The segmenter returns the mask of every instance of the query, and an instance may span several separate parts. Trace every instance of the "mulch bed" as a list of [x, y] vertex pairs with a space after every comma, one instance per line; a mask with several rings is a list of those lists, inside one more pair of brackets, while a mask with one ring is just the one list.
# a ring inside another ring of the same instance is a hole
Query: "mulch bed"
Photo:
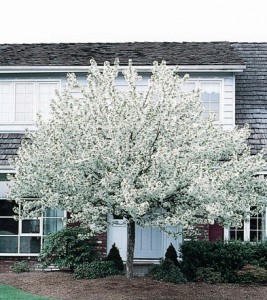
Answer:
[[129, 280], [122, 276], [115, 276], [101, 279], [89, 280], [75, 280], [70, 272], [56, 271], [51, 272], [35, 271], [27, 273], [16, 274], [9, 270], [11, 263], [0, 262], [0, 284], [9, 284], [30, 293], [65, 300], [108, 300], [112, 299], [117, 300], [127, 300], [131, 299], [138, 300], [152, 300], [161, 299], [168, 300], [172, 299], [191, 300], [216, 300], [220, 299], [239, 300], [243, 299], [260, 300], [267, 299], [267, 286], [246, 286], [231, 284], [210, 285], [202, 283], [191, 283], [178, 285], [155, 281], [145, 277], [140, 277]]

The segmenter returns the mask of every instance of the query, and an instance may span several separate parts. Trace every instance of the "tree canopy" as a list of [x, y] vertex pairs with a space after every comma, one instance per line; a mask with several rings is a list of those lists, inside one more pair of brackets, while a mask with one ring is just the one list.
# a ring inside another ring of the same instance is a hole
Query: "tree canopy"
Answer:
[[[72, 221], [78, 221], [90, 227], [91, 231], [96, 233], [105, 231], [108, 225], [106, 215], [110, 213], [123, 216], [127, 222], [132, 221], [141, 226], [159, 226], [164, 229], [166, 225], [180, 225], [185, 230], [192, 230], [198, 224], [218, 222], [224, 225], [239, 225], [248, 207], [266, 205], [266, 181], [263, 176], [255, 176], [265, 164], [263, 153], [251, 156], [247, 140], [249, 133], [248, 126], [226, 130], [214, 121], [214, 116], [204, 117], [200, 91], [187, 92], [185, 87], [189, 76], [180, 77], [176, 69], [169, 68], [165, 62], [153, 64], [151, 75], [146, 91], [140, 93], [137, 87], [140, 77], [130, 60], [128, 67], [122, 72], [128, 87], [127, 91], [121, 91], [116, 85], [115, 80], [119, 73], [119, 64], [117, 60], [113, 66], [106, 62], [101, 69], [92, 59], [85, 86], [79, 82], [74, 74], [69, 74], [66, 88], [51, 102], [51, 118], [47, 120], [38, 119], [36, 132], [26, 132], [29, 140], [25, 140], [12, 163], [16, 171], [11, 183], [10, 198], [23, 203], [23, 216], [32, 216], [46, 207], [60, 207], [70, 212]], [[32, 201], [24, 200], [30, 196]]]

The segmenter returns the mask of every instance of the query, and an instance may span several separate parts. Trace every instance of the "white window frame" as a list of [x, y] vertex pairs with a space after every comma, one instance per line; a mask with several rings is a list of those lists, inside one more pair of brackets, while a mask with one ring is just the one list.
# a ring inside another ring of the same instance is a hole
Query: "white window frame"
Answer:
[[[0, 131], [23, 131], [27, 128], [30, 129], [34, 129], [38, 110], [38, 95], [39, 87], [41, 83], [52, 83], [57, 84], [57, 89], [61, 91], [61, 87], [62, 83], [61, 79], [17, 79], [13, 80], [7, 79], [0, 79], [0, 84], [3, 83], [9, 83], [11, 86], [11, 100], [12, 120], [10, 121], [1, 121], [0, 119]], [[15, 118], [15, 90], [16, 84], [20, 84], [18, 83], [33, 83], [34, 85], [34, 93], [33, 116], [33, 120], [31, 121], [16, 121]]]
[[[25, 257], [23, 256], [32, 257], [39, 256], [39, 253], [21, 253], [20, 250], [20, 237], [38, 237], [41, 239], [40, 244], [40, 249], [42, 249], [44, 241], [44, 239], [47, 235], [44, 234], [43, 223], [44, 225], [44, 219], [46, 218], [43, 213], [42, 216], [37, 218], [30, 219], [19, 219], [18, 222], [18, 234], [12, 235], [2, 235], [0, 236], [9, 237], [16, 237], [18, 240], [18, 248], [17, 252], [3, 253], [0, 252], [0, 256], [7, 256], [9, 257], [14, 256], [18, 256]], [[25, 220], [35, 220], [33, 219], [38, 219], [40, 222], [40, 232], [38, 233], [22, 233], [22, 221]], [[58, 219], [62, 218], [63, 222], [63, 228], [64, 226], [65, 228], [66, 224], [63, 220], [67, 218], [67, 213], [64, 209], [64, 212], [63, 217], [47, 217], [50, 218]], [[0, 201], [4, 200], [8, 200], [7, 199], [6, 197], [2, 197], [1, 196]], [[2, 217], [0, 216], [1, 219], [9, 218], [13, 218], [11, 216], [9, 217]]]
[[219, 120], [214, 122], [217, 124], [222, 124], [224, 119], [224, 78], [217, 78], [207, 77], [203, 78], [199, 77], [198, 78], [190, 77], [187, 81], [188, 83], [192, 82], [196, 83], [196, 89], [200, 89], [201, 92], [201, 84], [202, 82], [209, 83], [219, 83], [220, 85], [220, 96], [219, 113]]
[[[247, 221], [244, 221], [244, 242], [250, 242], [250, 216], [248, 216], [247, 219]], [[262, 233], [262, 241], [263, 241], [267, 240], [267, 207], [265, 208], [264, 209], [264, 218], [263, 216], [264, 229]], [[224, 241], [230, 241], [230, 227], [225, 227], [224, 230]]]

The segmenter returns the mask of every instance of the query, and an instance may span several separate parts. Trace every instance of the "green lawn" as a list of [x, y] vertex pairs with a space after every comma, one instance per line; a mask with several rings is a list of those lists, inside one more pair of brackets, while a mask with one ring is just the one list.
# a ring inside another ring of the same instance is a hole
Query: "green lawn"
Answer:
[[0, 285], [0, 300], [54, 300], [51, 298], [37, 296], [24, 292], [18, 289], [8, 285]]

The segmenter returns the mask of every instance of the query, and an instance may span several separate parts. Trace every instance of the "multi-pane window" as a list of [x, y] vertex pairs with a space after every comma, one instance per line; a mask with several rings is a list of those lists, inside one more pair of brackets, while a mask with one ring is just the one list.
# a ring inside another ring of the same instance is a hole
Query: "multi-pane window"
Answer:
[[0, 120], [4, 122], [10, 122], [11, 120], [10, 110], [11, 96], [11, 83], [0, 83]]
[[13, 208], [18, 205], [13, 201], [7, 200], [5, 195], [7, 190], [6, 187], [5, 176], [0, 176], [0, 187], [3, 192], [0, 195], [0, 254], [5, 255], [14, 255], [39, 254], [44, 238], [47, 234], [55, 232], [63, 228], [65, 215], [63, 210], [59, 209], [47, 208], [44, 213], [40, 217], [33, 219], [23, 219], [15, 220], [13, 216], [14, 216]]
[[46, 235], [52, 232], [56, 232], [61, 229], [62, 229], [64, 225], [63, 223], [64, 211], [60, 209], [57, 209], [47, 208], [43, 216], [43, 234]]
[[237, 240], [244, 241], [244, 221], [242, 221], [242, 226], [240, 227], [230, 227], [229, 232], [229, 239], [232, 240]]
[[220, 104], [221, 92], [220, 82], [214, 82], [208, 81], [206, 82], [200, 82], [201, 96], [201, 100], [203, 104], [203, 112], [204, 116], [206, 116], [211, 113], [215, 113], [215, 121], [219, 121], [220, 119]]
[[55, 90], [58, 89], [59, 85], [59, 84], [55, 82], [51, 82], [47, 83], [48, 82], [38, 82], [37, 89], [38, 90], [37, 95], [37, 112], [46, 118], [49, 116], [50, 110], [50, 103], [52, 98], [54, 98], [55, 94]]
[[6, 200], [2, 199], [3, 200], [0, 200], [0, 233], [0, 253], [13, 253], [18, 252], [18, 232], [19, 234], [18, 225], [18, 221], [15, 221], [13, 217], [13, 208], [15, 204]]
[[57, 209], [48, 208], [43, 215], [38, 218], [34, 219], [27, 219], [15, 220], [13, 217], [14, 214], [13, 209], [16, 204], [5, 199], [0, 199], [0, 253], [20, 254], [31, 253], [36, 254], [40, 252], [41, 246], [44, 238], [47, 234], [55, 232], [63, 228], [64, 211]]
[[33, 121], [34, 105], [34, 101], [35, 87], [33, 83], [16, 83], [15, 86], [15, 121]]
[[221, 120], [220, 113], [221, 115], [221, 110], [222, 94], [221, 89], [222, 81], [220, 80], [188, 80], [185, 86], [185, 91], [192, 91], [198, 89], [200, 89], [201, 93], [200, 98], [203, 104], [203, 116], [207, 116], [212, 113], [215, 115], [215, 121], [219, 121]]
[[[247, 220], [242, 222], [242, 226], [240, 227], [230, 227], [228, 233], [229, 231], [229, 236], [227, 237], [226, 235], [226, 239], [234, 240], [249, 241], [253, 242], [260, 241], [265, 239], [265, 213], [261, 212], [253, 212]], [[255, 210], [255, 207], [251, 207], [251, 211]]]
[[[264, 218], [262, 213], [255, 213], [257, 214], [252, 214], [250, 217], [250, 241], [259, 241], [263, 239], [264, 231]], [[253, 208], [252, 206], [251, 210], [255, 210], [254, 206]]]
[[39, 113], [46, 118], [49, 114], [50, 104], [51, 99], [55, 96], [55, 90], [59, 88], [59, 82], [53, 81], [0, 81], [0, 122], [13, 123], [30, 123], [35, 121], [37, 113]]

